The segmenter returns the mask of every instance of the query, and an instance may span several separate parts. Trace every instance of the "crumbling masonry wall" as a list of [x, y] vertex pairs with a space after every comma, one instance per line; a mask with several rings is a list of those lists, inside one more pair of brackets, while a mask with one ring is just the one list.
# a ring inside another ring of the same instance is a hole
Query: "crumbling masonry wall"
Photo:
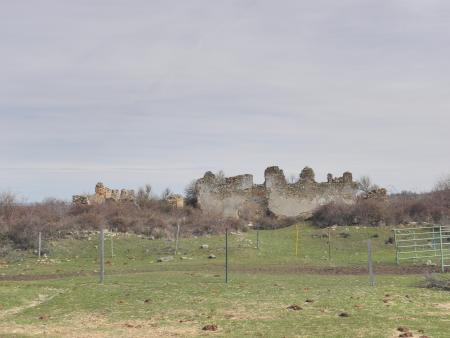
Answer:
[[210, 172], [205, 173], [204, 177], [196, 181], [196, 188], [198, 203], [202, 210], [221, 214], [227, 217], [238, 217], [249, 208], [255, 208], [262, 212], [271, 212], [277, 216], [294, 217], [300, 216], [307, 217], [318, 207], [333, 201], [351, 204], [355, 202], [357, 191], [357, 184], [353, 181], [351, 172], [345, 172], [342, 177], [333, 178], [332, 174], [328, 174], [326, 182], [316, 182], [314, 172], [311, 168], [305, 167], [300, 174], [297, 183], [288, 184], [282, 170], [275, 166], [265, 169], [265, 182], [261, 185], [254, 184], [252, 175], [242, 175], [220, 179]]
[[107, 201], [114, 201], [118, 202], [123, 201], [135, 201], [135, 195], [134, 190], [130, 190], [124, 189], [120, 190], [116, 189], [111, 189], [107, 187], [102, 183], [98, 182], [95, 187], [95, 194], [91, 195], [75, 195], [72, 197], [73, 203], [82, 204], [101, 204]]

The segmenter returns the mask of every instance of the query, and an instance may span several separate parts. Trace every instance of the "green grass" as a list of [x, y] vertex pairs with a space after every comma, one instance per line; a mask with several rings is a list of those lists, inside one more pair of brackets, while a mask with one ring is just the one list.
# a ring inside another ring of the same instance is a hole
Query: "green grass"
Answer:
[[[230, 235], [230, 282], [225, 285], [223, 271], [224, 245], [223, 236], [182, 239], [178, 256], [172, 262], [156, 263], [157, 257], [173, 254], [174, 242], [153, 241], [135, 236], [121, 237], [114, 240], [115, 257], [107, 259], [105, 285], [98, 284], [97, 276], [73, 276], [57, 279], [0, 283], [0, 336], [22, 337], [35, 336], [58, 337], [62, 336], [85, 337], [119, 336], [140, 337], [156, 336], [165, 337], [175, 336], [268, 337], [398, 337], [397, 326], [407, 326], [417, 337], [423, 334], [430, 337], [447, 337], [450, 330], [448, 315], [450, 307], [450, 292], [419, 288], [424, 277], [419, 275], [376, 275], [376, 287], [369, 287], [367, 275], [312, 275], [295, 273], [290, 267], [302, 266], [321, 267], [337, 266], [342, 267], [365, 266], [367, 262], [367, 238], [377, 234], [377, 238], [372, 238], [375, 264], [395, 265], [395, 252], [392, 245], [386, 245], [385, 240], [391, 235], [390, 228], [340, 228], [332, 232], [332, 260], [328, 260], [328, 239], [320, 237], [327, 232], [302, 224], [300, 232], [299, 257], [295, 256], [295, 227], [272, 231], [260, 231], [260, 251], [255, 248], [256, 233], [252, 231], [238, 235]], [[36, 264], [36, 257], [29, 253], [23, 261], [16, 261], [0, 269], [0, 273], [6, 275], [38, 275], [77, 271], [92, 272], [97, 269], [97, 240], [90, 241], [62, 240], [50, 244], [50, 257], [54, 262]], [[208, 324], [218, 325], [218, 332], [208, 332], [201, 328]], [[254, 268], [281, 267], [286, 270], [269, 269], [259, 273]], [[286, 309], [293, 304], [301, 306], [303, 310], [295, 311]], [[211, 260], [206, 257], [213, 252], [218, 258]], [[351, 236], [344, 239], [340, 232], [348, 232]], [[200, 244], [209, 244], [209, 249], [200, 249]], [[342, 312], [348, 313], [350, 317], [339, 317]], [[180, 260], [181, 255], [191, 259]], [[106, 252], [110, 250], [107, 239]], [[314, 302], [306, 303], [307, 298]]]
[[[372, 238], [374, 263], [388, 265], [395, 265], [395, 248], [384, 243], [392, 234], [391, 228], [344, 227], [331, 231], [331, 260], [329, 260], [327, 231], [302, 224], [300, 228], [298, 256], [295, 256], [296, 228], [292, 227], [276, 230], [260, 230], [260, 249], [256, 250], [256, 231], [245, 232], [238, 235], [232, 233], [229, 237], [229, 263], [236, 267], [275, 266], [283, 265], [290, 266], [365, 266], [367, 262], [367, 239]], [[123, 235], [113, 239], [114, 257], [111, 257], [111, 238], [106, 236], [105, 247], [106, 270], [110, 272], [127, 270], [160, 269], [160, 267], [177, 269], [184, 266], [189, 269], [194, 269], [197, 265], [216, 267], [222, 266], [224, 257], [224, 236], [210, 236], [180, 240], [178, 254], [172, 262], [157, 263], [157, 257], [174, 255], [175, 241], [151, 240], [133, 235]], [[49, 259], [38, 263], [35, 254], [29, 253], [22, 259], [0, 269], [0, 273], [7, 275], [22, 274], [26, 275], [63, 273], [70, 272], [91, 273], [98, 270], [98, 238], [94, 236], [89, 240], [78, 240], [68, 239], [44, 243], [49, 253]], [[200, 249], [201, 244], [209, 244], [209, 249]], [[208, 259], [209, 254], [213, 254], [218, 258], [214, 260]], [[342, 234], [348, 234], [349, 238], [344, 238]], [[181, 256], [189, 258], [182, 260]]]

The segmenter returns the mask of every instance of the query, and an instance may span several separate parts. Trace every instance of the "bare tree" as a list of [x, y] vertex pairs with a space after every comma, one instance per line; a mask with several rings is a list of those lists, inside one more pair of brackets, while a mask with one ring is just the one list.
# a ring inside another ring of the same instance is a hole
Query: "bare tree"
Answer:
[[18, 206], [17, 199], [16, 195], [10, 192], [5, 192], [0, 194], [0, 221], [2, 218], [8, 227], [9, 227], [14, 214]]
[[167, 188], [162, 192], [161, 196], [161, 200], [165, 200], [170, 196], [173, 194], [171, 190], [168, 188]]
[[196, 207], [198, 202], [197, 197], [196, 184], [196, 180], [193, 180], [185, 189], [185, 200], [186, 204], [192, 206], [192, 207]]
[[225, 183], [226, 177], [226, 176], [223, 170], [221, 170], [216, 173], [215, 172], [215, 177], [216, 183], [223, 184], [221, 183]]
[[366, 194], [373, 190], [380, 188], [375, 184], [373, 184], [369, 176], [362, 176], [357, 182], [358, 186], [358, 190]]
[[152, 188], [150, 184], [146, 184], [144, 187], [140, 187], [138, 190], [136, 198], [136, 203], [141, 207], [142, 207], [148, 203], [152, 198], [151, 194], [152, 190]]
[[450, 173], [446, 175], [445, 175], [438, 180], [435, 185], [433, 190], [436, 191], [443, 191], [450, 190]]

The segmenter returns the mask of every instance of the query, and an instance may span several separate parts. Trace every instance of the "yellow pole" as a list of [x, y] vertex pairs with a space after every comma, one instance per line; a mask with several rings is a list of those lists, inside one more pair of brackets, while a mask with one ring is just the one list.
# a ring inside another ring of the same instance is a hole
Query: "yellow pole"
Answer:
[[296, 256], [298, 256], [298, 250], [299, 234], [299, 228], [297, 223], [296, 226]]

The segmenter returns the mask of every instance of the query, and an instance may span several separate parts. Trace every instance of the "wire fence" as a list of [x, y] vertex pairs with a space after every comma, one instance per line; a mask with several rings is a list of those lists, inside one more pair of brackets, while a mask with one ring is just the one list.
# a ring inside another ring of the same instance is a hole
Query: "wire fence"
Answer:
[[[147, 234], [121, 233], [105, 229], [102, 236], [100, 231], [91, 231], [39, 233], [36, 239], [38, 250], [26, 258], [25, 262], [37, 261], [37, 265], [26, 270], [12, 269], [9, 274], [51, 275], [56, 274], [98, 274], [101, 283], [110, 275], [137, 272], [180, 271], [194, 273], [200, 272], [208, 274], [217, 281], [229, 282], [235, 273], [264, 273], [281, 276], [285, 273], [352, 274], [370, 274], [370, 284], [374, 285], [374, 273], [420, 273], [422, 268], [431, 269], [434, 265], [421, 262], [423, 250], [417, 250], [420, 244], [425, 242], [434, 258], [439, 259], [440, 245], [450, 248], [450, 242], [442, 242], [437, 239], [449, 240], [450, 236], [450, 229], [440, 228], [444, 235], [440, 236], [437, 230], [417, 232], [411, 232], [411, 229], [395, 229], [380, 227], [333, 227], [321, 229], [301, 225], [275, 230], [263, 230], [254, 228], [244, 232], [227, 230], [225, 234], [194, 237], [183, 234], [183, 228], [177, 225], [172, 239], [157, 239]], [[395, 264], [411, 258], [411, 264], [399, 266]], [[410, 243], [414, 243], [414, 247], [409, 247]]]
[[438, 257], [440, 260], [441, 271], [444, 272], [446, 267], [450, 267], [450, 226], [432, 225], [431, 226], [408, 228], [394, 229], [396, 248], [396, 260], [398, 265], [403, 260], [411, 260], [415, 261], [427, 259], [428, 260]]

